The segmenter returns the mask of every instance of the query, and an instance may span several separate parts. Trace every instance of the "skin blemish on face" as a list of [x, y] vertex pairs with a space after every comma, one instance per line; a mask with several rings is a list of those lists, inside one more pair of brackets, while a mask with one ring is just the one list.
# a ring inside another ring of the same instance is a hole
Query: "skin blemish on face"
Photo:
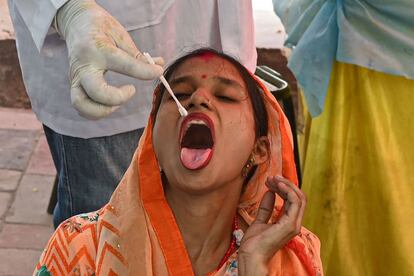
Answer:
[[210, 52], [206, 52], [208, 51], [204, 52], [203, 52], [196, 56], [196, 57], [201, 59], [205, 61], [206, 62], [210, 61], [210, 60], [216, 56], [214, 53]]

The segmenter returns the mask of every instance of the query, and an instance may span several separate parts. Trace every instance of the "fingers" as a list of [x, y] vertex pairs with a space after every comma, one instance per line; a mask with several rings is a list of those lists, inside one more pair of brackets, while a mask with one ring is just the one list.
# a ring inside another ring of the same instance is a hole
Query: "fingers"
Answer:
[[153, 61], [154, 59], [155, 64], [161, 66], [162, 68], [165, 64], [165, 62], [163, 58], [161, 57], [152, 57]]
[[108, 46], [104, 53], [105, 58], [107, 66], [107, 69], [136, 78], [145, 80], [149, 80], [154, 79], [162, 75], [164, 69], [158, 64], [163, 64], [163, 60], [159, 58], [156, 59], [156, 64], [154, 65], [149, 64], [143, 59], [138, 51], [137, 58], [120, 49], [113, 46]]
[[110, 29], [110, 34], [112, 38], [116, 44], [116, 46], [135, 58], [139, 53], [139, 51], [136, 46], [128, 32], [125, 29], [118, 21], [114, 20]]
[[[266, 185], [269, 189], [262, 198], [257, 215], [255, 220], [246, 231], [240, 247], [238, 251], [250, 256], [255, 255], [261, 256], [266, 260], [270, 259], [274, 254], [300, 232], [304, 208], [306, 204], [306, 200], [302, 191], [285, 178], [281, 177], [269, 177], [266, 181]], [[285, 201], [285, 210], [281, 214], [277, 222], [273, 224], [267, 224], [268, 221], [272, 214], [274, 206], [276, 193]]]
[[106, 106], [95, 102], [90, 99], [85, 92], [80, 86], [71, 88], [71, 100], [73, 105], [80, 115], [86, 118], [96, 120], [106, 116], [110, 114], [116, 110], [120, 106]]
[[287, 185], [295, 191], [298, 195], [298, 196], [303, 195], [305, 194], [299, 189], [300, 188], [289, 181], [289, 180], [281, 176], [275, 176], [274, 179], [275, 181], [279, 181]]
[[267, 191], [264, 195], [260, 203], [259, 209], [257, 213], [255, 221], [252, 223], [264, 223], [264, 224], [268, 223], [273, 211], [275, 199], [275, 195], [272, 191]]
[[[147, 63], [145, 57], [144, 59], [143, 55], [136, 46], [134, 42], [128, 32], [117, 22], [113, 23], [119, 27], [115, 27], [111, 29], [111, 35], [113, 40], [116, 44], [117, 45], [115, 46], [124, 51], [132, 57], [136, 59], [139, 59], [144, 62]], [[153, 57], [153, 59], [156, 65], [158, 65], [162, 67], [165, 65], [164, 59], [161, 57]]]
[[280, 195], [285, 202], [285, 211], [279, 219], [277, 224], [281, 224], [286, 231], [294, 235], [298, 234], [300, 232], [304, 211], [306, 204], [306, 199], [302, 191], [293, 184], [286, 179], [282, 177], [270, 177], [266, 183], [269, 190]]
[[298, 214], [297, 227], [299, 229], [301, 228], [302, 222], [303, 217], [307, 201], [305, 193], [304, 193], [300, 190], [298, 186], [295, 185], [285, 178], [284, 178], [280, 176], [276, 176], [276, 180], [280, 181], [284, 183], [289, 187], [294, 190], [299, 199], [300, 203], [300, 209]]
[[135, 89], [133, 85], [126, 85], [119, 88], [109, 85], [106, 81], [103, 76], [103, 71], [99, 70], [92, 71], [85, 71], [80, 77], [80, 82], [84, 90], [90, 98], [94, 101], [103, 105], [112, 106], [120, 105], [124, 103], [130, 99], [135, 93]]

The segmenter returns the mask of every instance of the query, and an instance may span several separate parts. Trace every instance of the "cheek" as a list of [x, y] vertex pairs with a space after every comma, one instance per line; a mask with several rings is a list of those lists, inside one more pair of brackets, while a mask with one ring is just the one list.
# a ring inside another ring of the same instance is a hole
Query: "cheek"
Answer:
[[237, 156], [237, 161], [244, 165], [245, 161], [249, 158], [255, 141], [255, 127], [253, 119], [250, 113], [242, 110], [237, 112], [232, 112], [233, 116], [228, 118], [227, 120], [223, 122], [223, 129], [224, 137], [223, 146], [229, 158], [235, 159]]
[[155, 153], [157, 158], [162, 166], [161, 162], [166, 159], [172, 150], [176, 139], [175, 138], [175, 127], [174, 120], [170, 117], [174, 117], [164, 112], [159, 112], [157, 116], [155, 124], [153, 130], [153, 144]]
[[239, 137], [241, 136], [249, 138], [255, 137], [255, 124], [254, 120], [250, 106], [245, 107], [240, 109], [234, 110], [228, 109], [228, 116], [224, 117], [223, 122], [223, 127], [226, 132], [232, 132], [234, 137]]
[[153, 143], [154, 151], [158, 160], [160, 159], [160, 153], [162, 152], [161, 148], [162, 144], [161, 137], [163, 137], [162, 128], [161, 126], [160, 128], [159, 120], [157, 119], [153, 129]]

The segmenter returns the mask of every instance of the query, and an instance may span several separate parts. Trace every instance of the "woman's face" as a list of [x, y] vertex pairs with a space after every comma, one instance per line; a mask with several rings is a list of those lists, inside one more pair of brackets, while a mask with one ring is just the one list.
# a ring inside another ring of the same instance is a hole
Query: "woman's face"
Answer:
[[230, 62], [216, 55], [207, 53], [203, 55], [190, 58], [178, 67], [172, 75], [169, 82], [176, 96], [190, 114], [185, 117], [180, 117], [176, 104], [167, 92], [164, 93], [156, 118], [153, 140], [155, 150], [158, 161], [168, 180], [168, 185], [186, 192], [197, 194], [201, 194], [235, 183], [242, 185], [243, 180], [241, 172], [251, 153], [255, 142], [255, 128], [252, 107], [244, 81], [237, 70]]

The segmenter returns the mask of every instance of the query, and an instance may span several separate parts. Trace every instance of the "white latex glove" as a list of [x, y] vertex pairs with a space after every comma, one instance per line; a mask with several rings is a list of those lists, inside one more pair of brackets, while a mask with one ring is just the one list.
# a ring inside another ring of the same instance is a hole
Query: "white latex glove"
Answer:
[[71, 101], [81, 116], [92, 119], [98, 119], [108, 115], [132, 97], [135, 93], [135, 87], [131, 85], [116, 87], [109, 85], [104, 78], [104, 73], [109, 70], [140, 79], [150, 80], [158, 77], [162, 74], [164, 62], [162, 58], [154, 58], [155, 65], [148, 64], [145, 58], [137, 48], [128, 33], [119, 22], [93, 0], [70, 0], [59, 10], [56, 16], [57, 29], [66, 42], [69, 57], [71, 90]]

